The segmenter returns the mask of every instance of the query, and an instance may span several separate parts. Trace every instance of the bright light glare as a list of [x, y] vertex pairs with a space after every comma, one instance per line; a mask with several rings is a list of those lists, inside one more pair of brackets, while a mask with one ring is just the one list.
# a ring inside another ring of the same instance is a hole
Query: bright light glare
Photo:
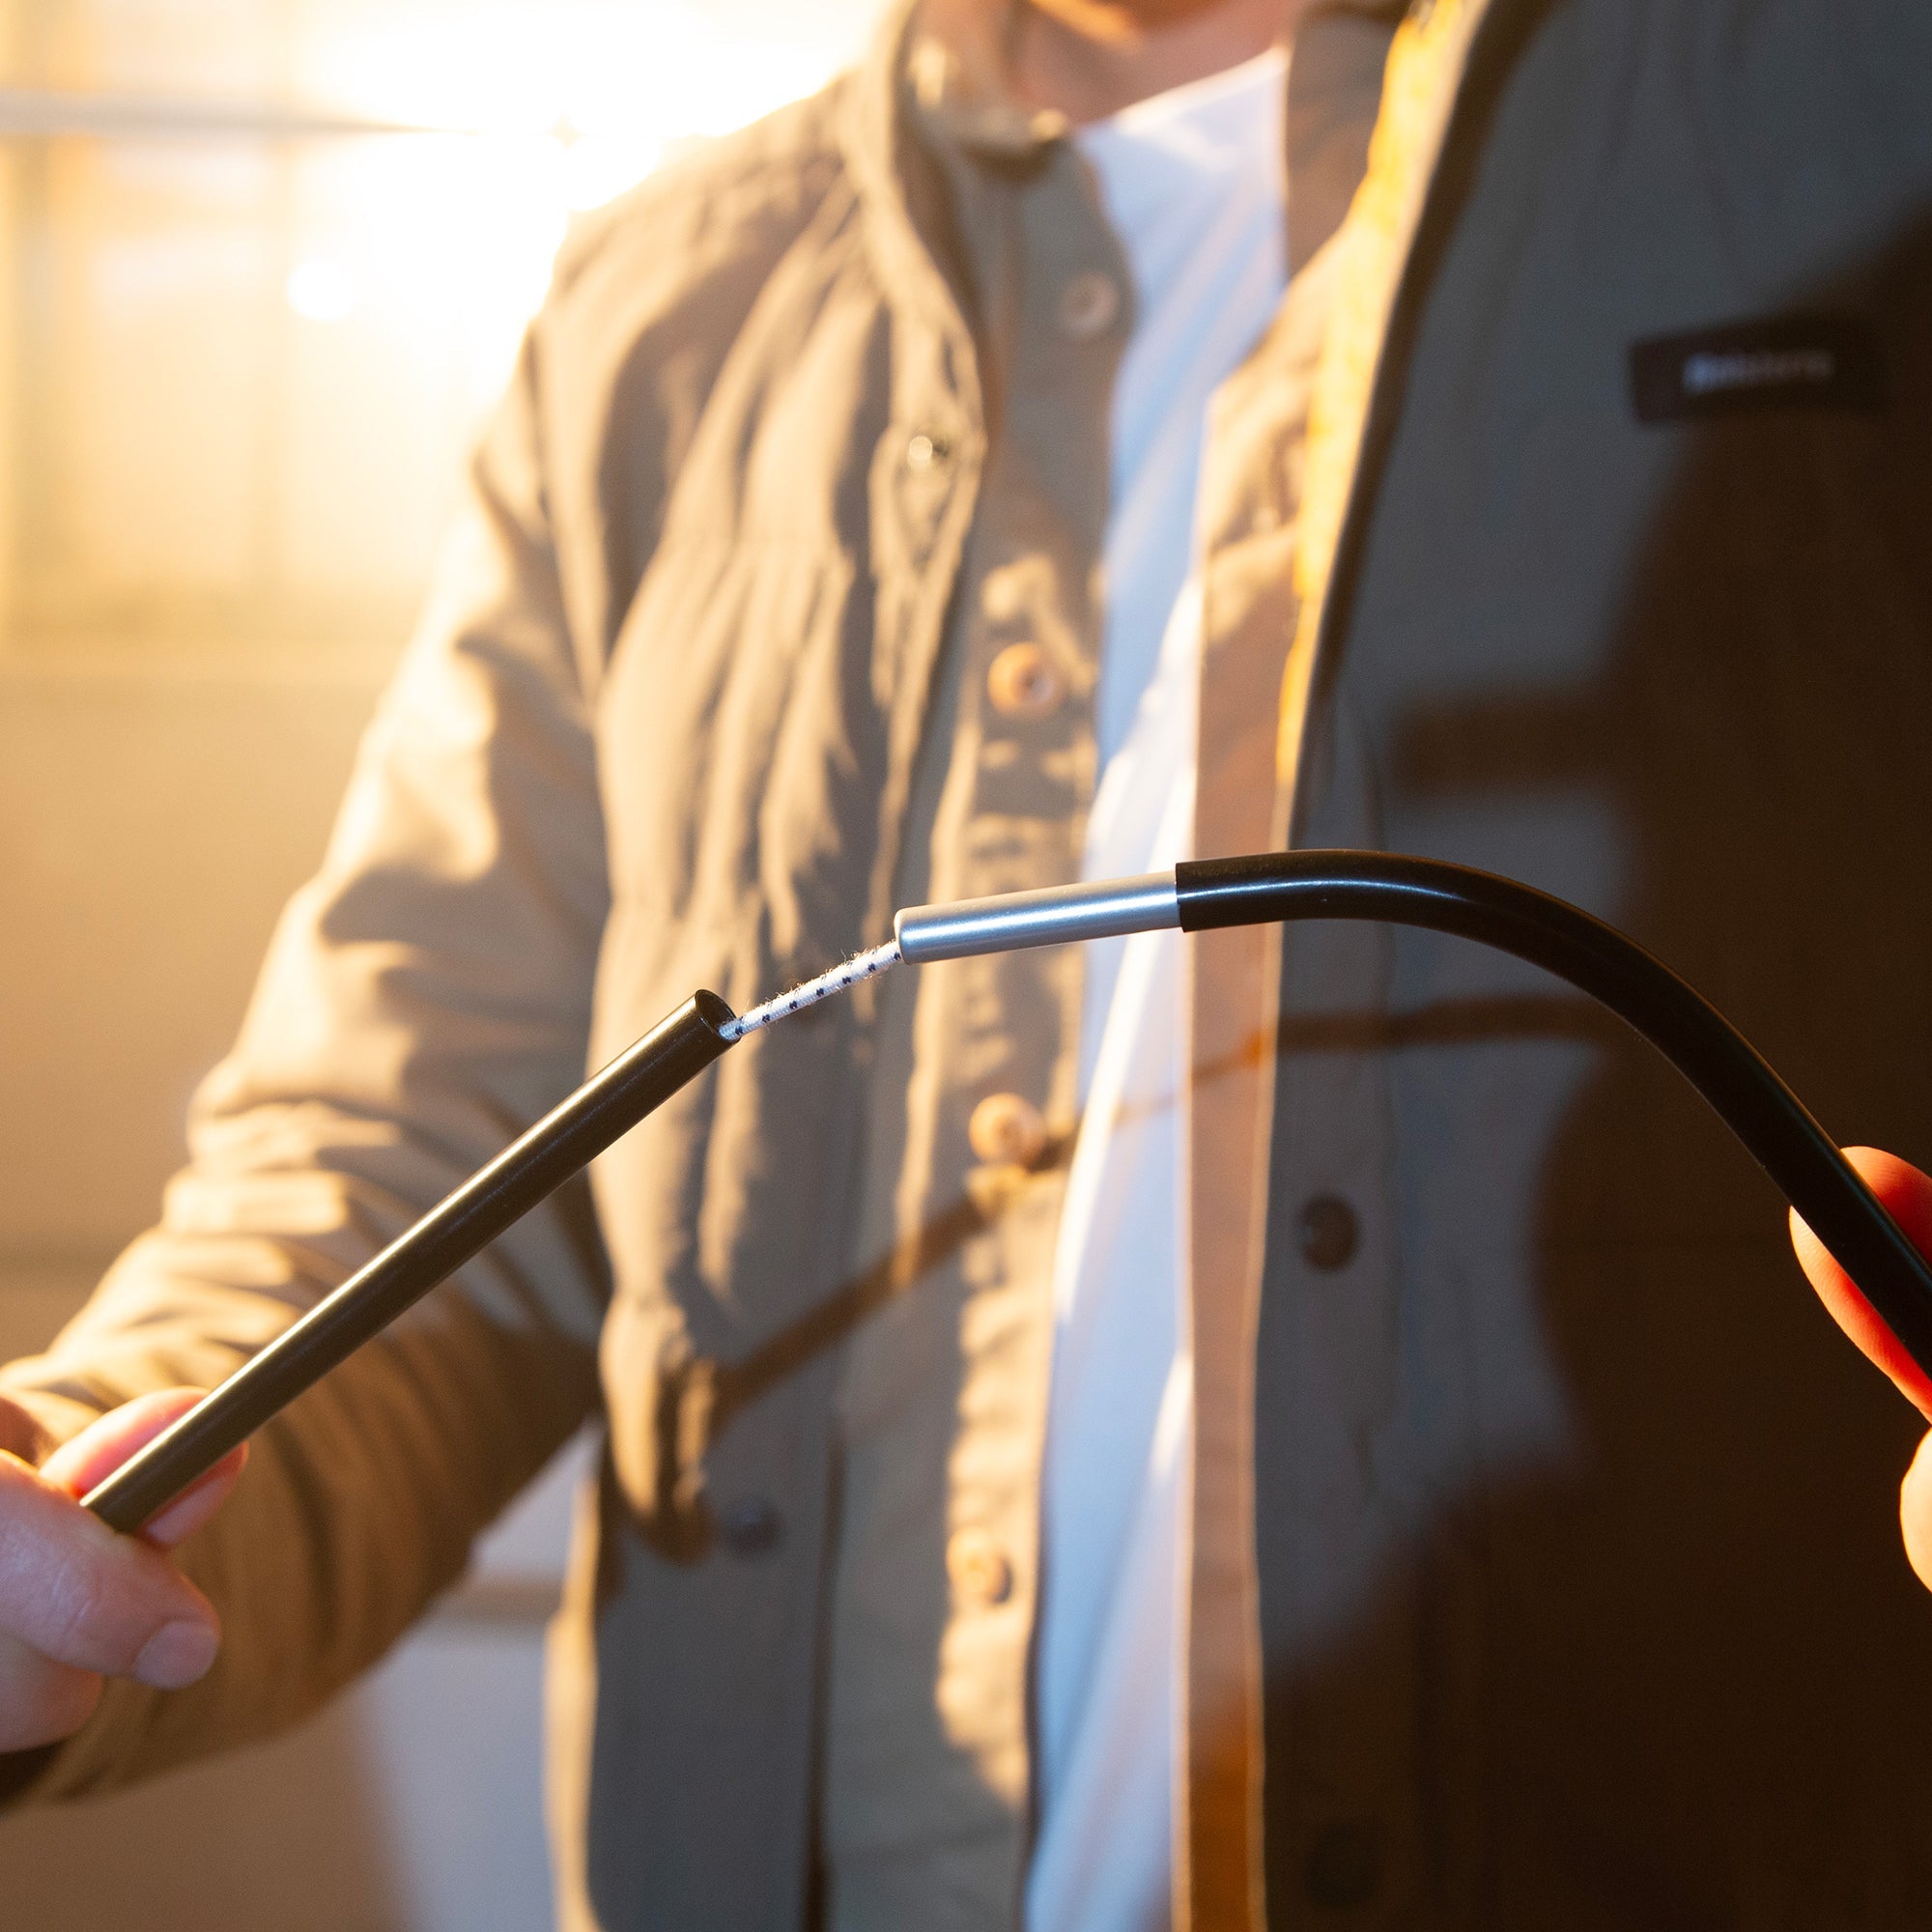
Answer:
[[584, 134], [569, 139], [565, 145], [566, 193], [570, 209], [580, 213], [603, 205], [640, 181], [664, 158], [665, 143], [640, 137], [618, 137]]
[[[144, 47], [170, 54], [169, 21], [202, 22], [232, 93], [408, 125], [414, 131], [259, 142], [215, 129], [205, 141], [58, 143], [48, 155], [47, 270], [29, 278], [61, 303], [58, 327], [12, 336], [0, 312], [0, 431], [20, 391], [58, 435], [57, 461], [25, 472], [37, 523], [59, 540], [0, 548], [0, 639], [32, 595], [33, 621], [78, 636], [273, 639], [290, 647], [382, 651], [426, 581], [474, 432], [499, 393], [572, 219], [693, 149], [815, 89], [859, 53], [884, 0], [59, 0], [58, 14], [141, 26]], [[42, 247], [39, 229], [13, 234], [7, 192], [0, 192], [0, 244]], [[198, 99], [207, 76], [161, 63], [170, 87]], [[244, 17], [286, 24], [257, 44], [228, 31]], [[137, 65], [111, 76], [133, 93], [154, 84]]]
[[[310, 88], [334, 103], [374, 116], [452, 129], [447, 135], [373, 142], [330, 167], [329, 229], [352, 236], [349, 301], [428, 336], [457, 330], [472, 376], [494, 389], [542, 295], [571, 214], [614, 199], [666, 159], [815, 90], [860, 52], [880, 0], [423, 0], [400, 13], [350, 14], [306, 50]], [[341, 282], [298, 286], [291, 275], [288, 300], [303, 316], [340, 315]]]
[[353, 277], [341, 264], [326, 259], [309, 259], [298, 263], [289, 270], [284, 288], [290, 309], [305, 319], [322, 324], [344, 320], [355, 308], [356, 292]]

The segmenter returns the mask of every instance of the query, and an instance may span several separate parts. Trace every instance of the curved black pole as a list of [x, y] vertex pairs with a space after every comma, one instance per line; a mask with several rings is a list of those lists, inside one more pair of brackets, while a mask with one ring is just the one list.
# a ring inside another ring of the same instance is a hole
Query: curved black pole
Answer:
[[133, 1532], [269, 1419], [460, 1267], [641, 1119], [719, 1058], [732, 1041], [719, 1030], [735, 1016], [718, 995], [701, 990], [601, 1071], [93, 1490], [84, 1504], [116, 1529]]
[[1310, 850], [1180, 864], [1176, 870], [1182, 930], [1318, 919], [1389, 923], [1451, 933], [1498, 949], [1554, 973], [1614, 1012], [1663, 1053], [1729, 1126], [1846, 1271], [1921, 1370], [1932, 1376], [1932, 1269], [1797, 1096], [1734, 1026], [1680, 978], [1625, 934], [1569, 903], [1509, 879], [1442, 862], [1369, 852]]
[[[1548, 969], [1618, 1014], [1678, 1067], [1737, 1135], [1842, 1265], [1918, 1366], [1932, 1376], [1932, 1270], [1785, 1083], [1732, 1025], [1677, 976], [1621, 932], [1568, 903], [1508, 879], [1436, 861], [1360, 851], [1303, 851], [1198, 862], [1177, 867], [1174, 901], [1155, 892], [1136, 897], [1147, 928], [1178, 922], [1184, 930], [1325, 918], [1398, 923], [1455, 933]], [[132, 1532], [287, 1404], [457, 1269], [629, 1128], [717, 1060], [741, 1036], [729, 1007], [701, 990], [90, 1492], [84, 1502], [113, 1527]], [[824, 983], [852, 984], [850, 969], [836, 969]]]

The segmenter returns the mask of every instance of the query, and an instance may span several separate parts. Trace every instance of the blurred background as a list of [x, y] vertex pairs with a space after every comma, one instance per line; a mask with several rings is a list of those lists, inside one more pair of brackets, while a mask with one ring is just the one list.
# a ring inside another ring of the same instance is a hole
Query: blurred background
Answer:
[[[160, 1182], [181, 1158], [186, 1095], [231, 1037], [279, 904], [316, 863], [361, 724], [414, 615], [469, 442], [500, 384], [570, 220], [685, 153], [819, 85], [860, 49], [880, 0], [0, 0], [0, 1360], [41, 1348], [156, 1207]], [[0, 1918], [41, 1932], [100, 1927], [455, 1932], [547, 1923], [538, 1746], [541, 1629], [557, 1591], [571, 1453], [483, 1550], [471, 1577], [369, 1682], [295, 1737], [99, 1804], [0, 1819]]]

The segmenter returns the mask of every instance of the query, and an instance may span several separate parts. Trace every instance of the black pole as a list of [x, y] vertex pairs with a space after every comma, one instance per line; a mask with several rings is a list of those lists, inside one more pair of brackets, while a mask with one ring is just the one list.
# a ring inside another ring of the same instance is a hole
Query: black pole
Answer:
[[1625, 934], [1567, 902], [1499, 876], [1436, 861], [1371, 852], [1309, 850], [1182, 864], [1176, 868], [1180, 923], [1183, 930], [1316, 919], [1388, 923], [1437, 930], [1474, 940], [1545, 968], [1603, 1004], [1662, 1051], [1724, 1121], [1818, 1236], [1919, 1367], [1932, 1377], [1932, 1269], [1793, 1092], [1737, 1029], [1685, 981]]
[[[1932, 1376], [1932, 1270], [1809, 1112], [1744, 1037], [1686, 982], [1624, 934], [1569, 903], [1506, 878], [1436, 861], [1362, 851], [1301, 851], [1180, 864], [1175, 875], [1179, 925], [1185, 930], [1326, 918], [1403, 924], [1447, 932], [1501, 950], [1550, 971], [1615, 1012], [1673, 1063], [1758, 1160], [1922, 1370]], [[628, 1129], [719, 1058], [733, 1041], [719, 1030], [734, 1016], [717, 995], [701, 990], [95, 1489], [84, 1502], [113, 1527], [132, 1532], [302, 1391], [448, 1276]]]
[[620, 1136], [717, 1060], [732, 1042], [719, 1031], [734, 1014], [718, 995], [700, 990], [547, 1116], [92, 1491], [84, 1504], [119, 1531], [132, 1532], [294, 1399], [469, 1260]]

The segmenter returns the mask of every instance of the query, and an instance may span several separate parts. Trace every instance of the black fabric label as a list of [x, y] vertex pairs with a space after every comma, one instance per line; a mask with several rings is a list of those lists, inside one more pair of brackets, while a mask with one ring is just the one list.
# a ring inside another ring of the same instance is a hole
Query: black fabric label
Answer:
[[1871, 325], [1859, 317], [1811, 315], [1735, 323], [1633, 344], [1631, 355], [1633, 400], [1637, 420], [1648, 423], [1692, 420], [1771, 410], [1875, 411], [1883, 404], [1882, 360]]

